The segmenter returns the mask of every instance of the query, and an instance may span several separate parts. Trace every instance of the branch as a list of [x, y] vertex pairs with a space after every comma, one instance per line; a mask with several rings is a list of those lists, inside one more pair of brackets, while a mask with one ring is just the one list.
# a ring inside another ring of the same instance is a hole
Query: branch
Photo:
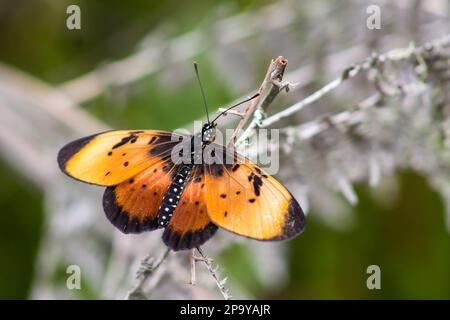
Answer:
[[344, 123], [349, 123], [352, 125], [361, 122], [364, 110], [378, 105], [382, 100], [382, 95], [378, 92], [358, 103], [353, 111], [344, 111], [336, 114], [332, 116], [325, 117], [321, 119], [311, 121], [303, 124], [299, 126], [287, 127], [281, 130], [287, 132], [291, 130], [295, 130], [298, 137], [304, 140], [310, 139], [311, 138], [331, 127]]
[[209, 258], [204, 254], [200, 248], [201, 247], [196, 248], [201, 257], [196, 259], [204, 262], [207, 269], [213, 278], [222, 295], [225, 300], [231, 300], [232, 297], [228, 289], [225, 288], [225, 284], [227, 280], [227, 278], [221, 279], [217, 273], [218, 267], [214, 268], [213, 269], [212, 262], [213, 260]]
[[139, 268], [136, 275], [138, 282], [134, 288], [127, 293], [127, 300], [142, 300], [147, 298], [143, 290], [143, 287], [146, 282], [163, 263], [169, 255], [171, 249], [167, 248], [161, 259], [156, 263], [155, 263], [154, 259], [150, 255], [143, 259]]
[[271, 61], [263, 81], [258, 90], [259, 97], [250, 101], [241, 120], [236, 127], [229, 142], [229, 145], [234, 145], [237, 141], [238, 134], [247, 126], [251, 119], [255, 119], [256, 114], [262, 115], [280, 92], [284, 89], [289, 90], [289, 83], [282, 83], [284, 72], [289, 61], [280, 55], [279, 57]]
[[196, 262], [195, 249], [193, 249], [191, 250], [190, 261], [190, 267], [191, 265], [190, 273], [191, 277], [190, 280], [190, 284], [194, 286], [196, 285]]

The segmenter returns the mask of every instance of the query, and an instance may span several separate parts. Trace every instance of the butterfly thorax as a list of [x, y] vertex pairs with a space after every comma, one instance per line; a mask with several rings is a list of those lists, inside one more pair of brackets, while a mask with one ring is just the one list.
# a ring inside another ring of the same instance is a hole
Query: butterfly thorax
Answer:
[[213, 123], [207, 123], [203, 125], [201, 135], [201, 140], [203, 145], [207, 145], [215, 141], [216, 125]]

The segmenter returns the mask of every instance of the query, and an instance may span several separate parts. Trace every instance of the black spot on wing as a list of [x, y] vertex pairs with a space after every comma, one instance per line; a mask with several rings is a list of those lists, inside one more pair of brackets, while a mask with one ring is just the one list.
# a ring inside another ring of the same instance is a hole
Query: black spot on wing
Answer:
[[233, 165], [231, 169], [233, 173], [234, 172], [237, 171], [239, 169], [240, 165], [241, 164], [236, 164], [234, 165]]
[[253, 178], [253, 184], [254, 192], [256, 196], [260, 196], [260, 189], [263, 184], [263, 182], [261, 178], [258, 176], [256, 174]]
[[122, 138], [120, 142], [119, 142], [114, 145], [113, 145], [112, 149], [115, 149], [119, 147], [124, 145], [130, 141], [132, 141], [132, 143], [136, 142], [137, 136], [133, 134], [130, 134], [129, 136]]
[[192, 249], [203, 244], [213, 236], [216, 232], [218, 228], [212, 223], [210, 223], [202, 229], [199, 230], [189, 231], [182, 233], [175, 231], [170, 226], [167, 226], [162, 236], [163, 242], [171, 249], [175, 251]]
[[130, 217], [130, 214], [122, 209], [122, 207], [117, 203], [115, 193], [115, 186], [111, 187], [107, 187], [104, 193], [103, 198], [103, 205], [104, 211], [108, 220], [117, 228], [122, 232], [127, 234], [130, 233], [140, 233], [145, 231], [149, 231], [157, 229], [157, 221], [155, 216], [155, 219], [147, 218], [142, 221], [134, 217]]

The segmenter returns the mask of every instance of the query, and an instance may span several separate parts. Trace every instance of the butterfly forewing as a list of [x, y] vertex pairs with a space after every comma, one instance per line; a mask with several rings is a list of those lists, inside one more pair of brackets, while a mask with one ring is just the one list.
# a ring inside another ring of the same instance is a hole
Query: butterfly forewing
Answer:
[[58, 155], [58, 162], [62, 171], [74, 178], [85, 182], [99, 185], [110, 186], [118, 184], [132, 177], [153, 165], [170, 156], [172, 148], [179, 142], [173, 140], [182, 137], [169, 132], [148, 130], [121, 130], [119, 131], [111, 131], [98, 134], [76, 140], [68, 144], [61, 149]]
[[205, 165], [206, 199], [209, 216], [215, 224], [225, 229], [240, 235], [259, 240], [280, 240], [290, 238], [298, 234], [303, 230], [305, 221], [303, 212], [297, 202], [285, 187], [272, 176], [268, 175], [255, 164], [239, 155], [239, 161], [232, 165], [219, 164]]

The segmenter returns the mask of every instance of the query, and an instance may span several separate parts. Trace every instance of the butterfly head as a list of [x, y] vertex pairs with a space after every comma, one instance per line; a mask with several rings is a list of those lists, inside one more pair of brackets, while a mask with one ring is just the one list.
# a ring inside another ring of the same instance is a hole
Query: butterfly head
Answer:
[[216, 132], [216, 128], [217, 124], [215, 122], [209, 123], [210, 122], [206, 123], [205, 123], [202, 128], [202, 142], [205, 143], [210, 143], [214, 141], [215, 140]]
[[216, 135], [216, 128], [217, 124], [216, 121], [222, 116], [226, 114], [229, 110], [249, 101], [254, 99], [260, 95], [259, 92], [255, 94], [251, 97], [232, 106], [223, 111], [212, 121], [210, 121], [205, 95], [202, 84], [199, 74], [198, 67], [197, 63], [194, 62], [194, 67], [197, 79], [199, 83], [201, 93], [206, 113], [207, 123], [203, 124], [201, 135], [202, 141], [204, 144], [208, 144], [214, 142]]

